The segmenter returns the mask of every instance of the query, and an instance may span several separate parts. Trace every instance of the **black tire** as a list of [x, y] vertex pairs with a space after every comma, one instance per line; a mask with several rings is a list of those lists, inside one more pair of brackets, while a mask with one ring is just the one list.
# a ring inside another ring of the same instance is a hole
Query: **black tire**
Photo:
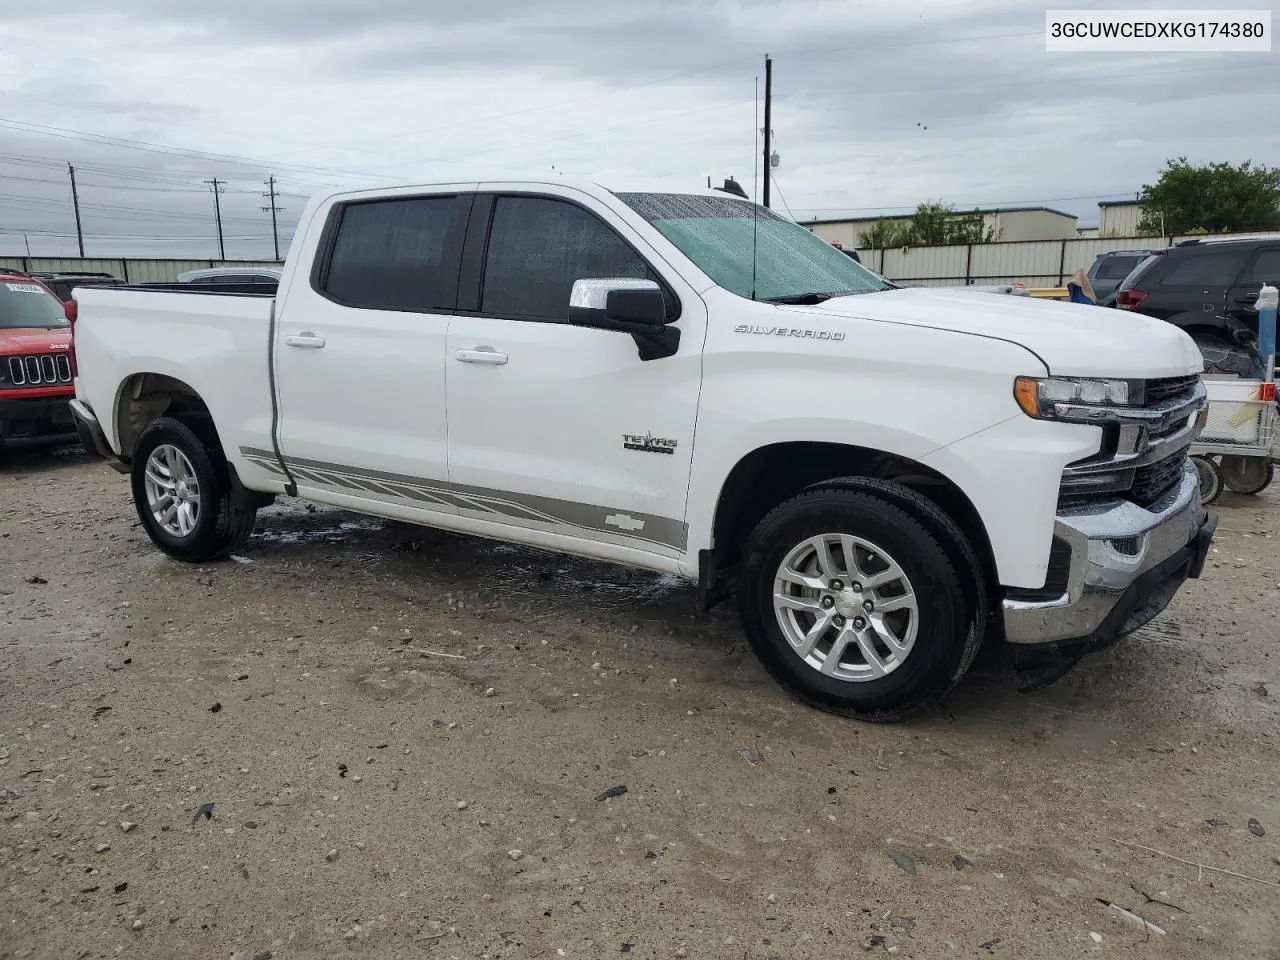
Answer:
[[[850, 481], [813, 488], [779, 505], [756, 526], [745, 548], [738, 589], [743, 624], [752, 647], [770, 674], [783, 686], [810, 704], [832, 712], [878, 722], [896, 720], [913, 710], [940, 700], [969, 667], [981, 641], [985, 607], [980, 567], [961, 573], [956, 560], [972, 551], [957, 530], [934, 506], [905, 487], [880, 481]], [[825, 675], [801, 658], [791, 645], [778, 622], [773, 600], [775, 576], [788, 553], [807, 539], [825, 534], [852, 534], [872, 544], [894, 559], [906, 576], [917, 599], [918, 623], [913, 647], [895, 668], [875, 679], [849, 680]]]
[[[230, 481], [230, 473], [224, 455], [216, 442], [203, 439], [187, 424], [169, 417], [162, 417], [150, 424], [143, 432], [134, 451], [131, 474], [133, 498], [141, 523], [154, 543], [168, 555], [186, 562], [204, 562], [222, 558], [244, 543], [252, 532], [257, 510], [243, 495], [237, 495]], [[174, 446], [189, 462], [199, 486], [200, 504], [193, 527], [185, 536], [178, 536], [164, 529], [149, 507], [146, 486], [147, 465], [153, 452], [162, 445]]]
[[1224, 487], [1224, 480], [1222, 472], [1218, 464], [1207, 456], [1192, 456], [1190, 459], [1197, 468], [1199, 485], [1199, 494], [1202, 505], [1208, 505], [1213, 503], [1220, 497]]
[[1271, 484], [1274, 474], [1274, 467], [1270, 460], [1262, 457], [1247, 457], [1231, 455], [1222, 457], [1221, 472], [1223, 481], [1227, 489], [1239, 494], [1252, 495], [1259, 493]]

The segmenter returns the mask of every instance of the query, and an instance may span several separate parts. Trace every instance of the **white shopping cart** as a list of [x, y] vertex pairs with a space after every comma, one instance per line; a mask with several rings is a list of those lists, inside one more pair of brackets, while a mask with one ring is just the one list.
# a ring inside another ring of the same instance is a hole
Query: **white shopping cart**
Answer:
[[1204, 381], [1209, 400], [1206, 423], [1189, 452], [1199, 472], [1201, 500], [1207, 504], [1216, 500], [1224, 488], [1240, 494], [1257, 494], [1268, 486], [1273, 478], [1275, 464], [1280, 462], [1272, 453], [1277, 415], [1274, 381], [1247, 379], [1227, 376], [1204, 375]]

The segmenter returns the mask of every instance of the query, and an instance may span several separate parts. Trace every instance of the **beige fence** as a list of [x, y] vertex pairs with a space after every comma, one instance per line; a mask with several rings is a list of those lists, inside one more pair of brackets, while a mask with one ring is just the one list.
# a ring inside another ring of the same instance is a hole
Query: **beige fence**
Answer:
[[892, 249], [858, 249], [861, 261], [891, 281], [932, 286], [945, 286], [971, 284], [998, 284], [1020, 282], [1033, 287], [1062, 286], [1077, 268], [1088, 269], [1098, 254], [1116, 250], [1160, 249], [1189, 238], [1130, 237], [1126, 238], [1055, 240], [1027, 242], [1001, 242], [960, 246], [939, 246]]
[[52, 272], [57, 273], [106, 273], [132, 283], [173, 282], [179, 274], [192, 270], [223, 266], [249, 267], [258, 266], [280, 266], [276, 261], [231, 261], [204, 259], [83, 258], [0, 257], [0, 268], [14, 269], [26, 273]]

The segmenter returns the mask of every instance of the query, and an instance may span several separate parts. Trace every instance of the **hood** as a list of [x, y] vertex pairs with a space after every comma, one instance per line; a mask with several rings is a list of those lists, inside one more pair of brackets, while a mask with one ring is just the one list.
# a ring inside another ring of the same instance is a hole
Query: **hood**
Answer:
[[1047, 300], [935, 288], [903, 288], [884, 292], [836, 298], [814, 306], [790, 308], [827, 316], [846, 316], [950, 331], [1014, 342], [1038, 355], [1053, 375], [1145, 379], [1201, 373], [1204, 359], [1189, 336], [1169, 323], [1124, 310]]
[[41, 328], [8, 328], [0, 327], [0, 356], [31, 353], [44, 353], [69, 350], [72, 338], [70, 326], [49, 329]]

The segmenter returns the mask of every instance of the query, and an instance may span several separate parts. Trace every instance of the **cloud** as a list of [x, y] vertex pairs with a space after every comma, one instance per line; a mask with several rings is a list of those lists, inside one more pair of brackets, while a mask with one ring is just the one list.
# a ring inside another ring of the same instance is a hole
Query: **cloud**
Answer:
[[55, 13], [30, 4], [7, 13], [0, 31], [0, 118], [0, 166], [0, 253], [22, 252], [21, 227], [37, 249], [72, 252], [66, 162], [78, 164], [90, 251], [216, 254], [208, 178], [227, 180], [223, 206], [229, 254], [257, 258], [271, 253], [262, 181], [273, 173], [283, 183], [286, 232], [300, 215], [305, 195], [330, 184], [543, 174], [555, 168], [618, 181], [647, 180], [675, 189], [733, 175], [750, 187], [757, 154], [755, 94], [764, 52], [773, 54], [778, 190], [796, 214], [907, 207], [930, 197], [962, 205], [1043, 202], [1095, 218], [1092, 198], [1126, 195], [1154, 177], [1168, 155], [1239, 161], [1276, 155], [1280, 134], [1259, 121], [1273, 112], [1279, 69], [1268, 56], [1049, 54], [1044, 51], [1043, 12], [1009, 0], [911, 2], [879, 5], [813, 0], [604, 5], [575, 0], [528, 3], [395, 0], [222, 0], [119, 0], [109, 11], [88, 0], [61, 0]]

